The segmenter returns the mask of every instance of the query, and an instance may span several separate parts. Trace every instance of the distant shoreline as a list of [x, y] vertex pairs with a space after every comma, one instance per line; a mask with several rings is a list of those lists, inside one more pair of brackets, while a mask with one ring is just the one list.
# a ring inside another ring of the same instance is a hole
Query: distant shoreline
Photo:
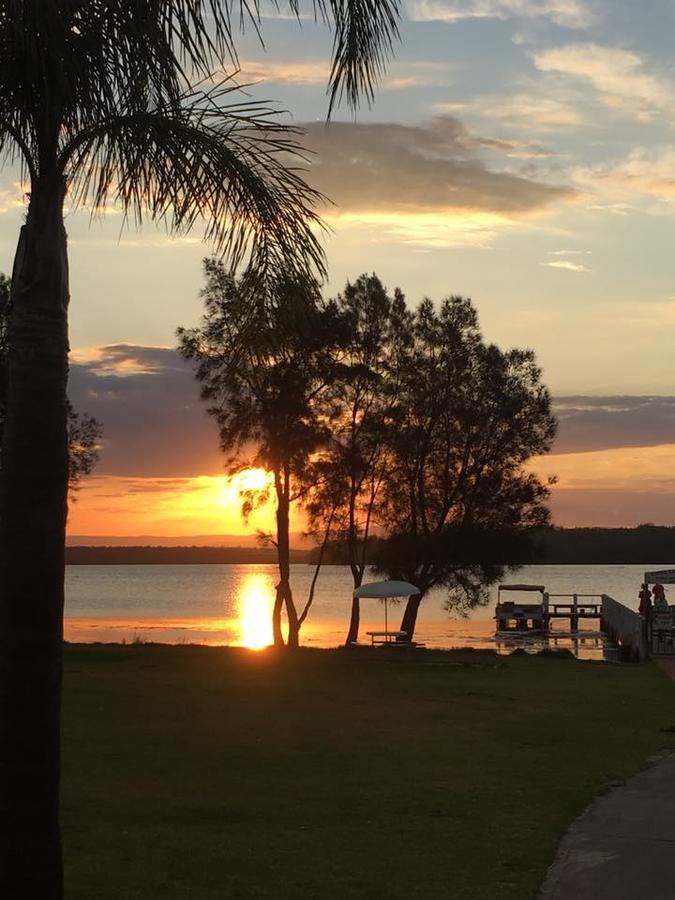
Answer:
[[[67, 565], [180, 565], [231, 564], [276, 564], [276, 551], [272, 548], [189, 546], [185, 547], [141, 546], [66, 546], [65, 559]], [[313, 556], [313, 550], [291, 550], [291, 563], [311, 563]]]
[[[675, 527], [642, 525], [635, 528], [552, 528], [535, 532], [538, 554], [529, 564], [540, 565], [670, 565], [675, 563]], [[182, 546], [160, 544], [161, 538], [153, 539], [153, 544], [123, 545], [116, 543], [106, 546], [99, 537], [93, 544], [66, 546], [66, 565], [153, 565], [276, 564], [276, 552], [274, 547], [208, 545], [195, 543]], [[316, 551], [310, 548], [291, 550], [291, 563], [311, 564], [315, 558]], [[340, 551], [332, 551], [325, 564], [347, 564], [347, 560]]]

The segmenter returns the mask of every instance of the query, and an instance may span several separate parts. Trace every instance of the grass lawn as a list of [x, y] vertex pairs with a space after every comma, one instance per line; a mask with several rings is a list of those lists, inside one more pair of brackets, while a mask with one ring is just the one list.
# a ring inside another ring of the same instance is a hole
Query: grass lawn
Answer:
[[662, 731], [675, 724], [675, 687], [654, 665], [616, 666], [549, 658], [501, 657], [475, 652], [301, 651], [294, 659], [244, 651], [192, 647], [79, 645], [66, 648], [63, 817], [68, 900], [210, 900], [214, 898], [369, 898], [448, 898], [452, 900], [532, 900], [563, 832], [599, 790], [645, 766], [647, 756], [675, 746], [675, 736]]

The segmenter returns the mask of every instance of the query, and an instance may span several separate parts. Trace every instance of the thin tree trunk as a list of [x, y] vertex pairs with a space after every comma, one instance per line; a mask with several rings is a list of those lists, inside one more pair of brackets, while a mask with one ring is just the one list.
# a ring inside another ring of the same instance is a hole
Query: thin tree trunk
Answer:
[[[360, 624], [360, 600], [356, 597], [352, 597], [350, 621], [348, 632], [345, 641], [345, 645], [346, 647], [350, 646], [358, 641], [358, 637]], [[355, 588], [359, 586], [356, 584]]]
[[299, 638], [300, 626], [297, 611], [295, 606], [291, 587], [288, 581], [285, 587], [285, 599], [288, 622], [288, 634], [287, 645], [289, 649], [297, 649], [299, 646]]
[[[357, 562], [358, 544], [355, 507], [356, 501], [356, 494], [353, 487], [354, 481], [352, 476], [352, 488], [350, 494], [349, 521], [349, 529], [348, 540], [350, 565], [353, 581], [353, 588], [356, 589], [361, 586], [363, 575], [364, 567]], [[344, 646], [348, 647], [357, 642], [360, 624], [360, 599], [352, 596], [350, 622]]]
[[290, 534], [289, 473], [285, 470], [282, 478], [279, 472], [275, 477], [277, 489], [277, 551], [280, 580], [277, 589], [282, 597], [286, 607], [288, 626], [287, 646], [292, 649], [299, 647], [299, 628], [297, 611], [294, 602], [290, 582]]
[[281, 613], [284, 602], [284, 596], [280, 582], [276, 587], [276, 593], [272, 617], [274, 647], [281, 647], [285, 646], [281, 624]]
[[[358, 642], [358, 638], [360, 623], [360, 602], [359, 598], [353, 596], [352, 600], [349, 629], [345, 641], [345, 647], [348, 647]], [[353, 586], [354, 590], [361, 586], [363, 575], [363, 568], [352, 563], [351, 568], [353, 580]]]
[[298, 628], [301, 628], [308, 615], [314, 600], [316, 586], [323, 562], [324, 555], [331, 535], [332, 526], [337, 507], [333, 506], [324, 534], [324, 537], [319, 552], [317, 561], [311, 583], [307, 601], [303, 610], [298, 619]]
[[397, 642], [404, 643], [413, 641], [419, 607], [422, 600], [422, 595], [418, 594], [408, 598], [399, 630], [406, 633], [405, 638], [397, 638]]
[[[15, 900], [59, 900], [64, 896], [59, 822], [60, 726], [63, 633], [64, 553], [68, 479], [67, 410], [68, 339], [67, 335], [68, 277], [66, 237], [62, 217], [63, 185], [34, 187], [26, 225], [22, 228], [13, 271], [7, 411], [0, 468], [0, 895]], [[42, 196], [55, 198], [49, 207], [41, 204]]]

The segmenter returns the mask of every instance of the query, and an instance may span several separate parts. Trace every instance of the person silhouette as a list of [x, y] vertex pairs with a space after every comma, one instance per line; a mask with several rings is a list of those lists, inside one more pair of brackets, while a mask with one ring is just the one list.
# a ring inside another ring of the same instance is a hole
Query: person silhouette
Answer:
[[654, 599], [654, 609], [660, 612], [668, 612], [668, 606], [663, 585], [658, 583], [653, 586], [652, 591]]

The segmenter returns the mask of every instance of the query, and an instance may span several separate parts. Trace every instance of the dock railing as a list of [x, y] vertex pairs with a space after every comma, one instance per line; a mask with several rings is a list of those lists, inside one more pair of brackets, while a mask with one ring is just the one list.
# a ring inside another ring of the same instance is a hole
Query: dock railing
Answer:
[[[546, 593], [545, 597], [547, 608], [547, 619], [569, 618], [571, 631], [577, 631], [579, 627], [579, 621], [591, 618], [601, 619], [601, 609], [602, 595], [598, 594], [566, 593], [552, 594]], [[569, 602], [559, 602], [564, 599]]]
[[601, 630], [615, 643], [619, 646], [621, 656], [630, 661], [641, 661], [647, 659], [648, 653], [644, 619], [639, 613], [629, 608], [603, 593], [601, 612]]

